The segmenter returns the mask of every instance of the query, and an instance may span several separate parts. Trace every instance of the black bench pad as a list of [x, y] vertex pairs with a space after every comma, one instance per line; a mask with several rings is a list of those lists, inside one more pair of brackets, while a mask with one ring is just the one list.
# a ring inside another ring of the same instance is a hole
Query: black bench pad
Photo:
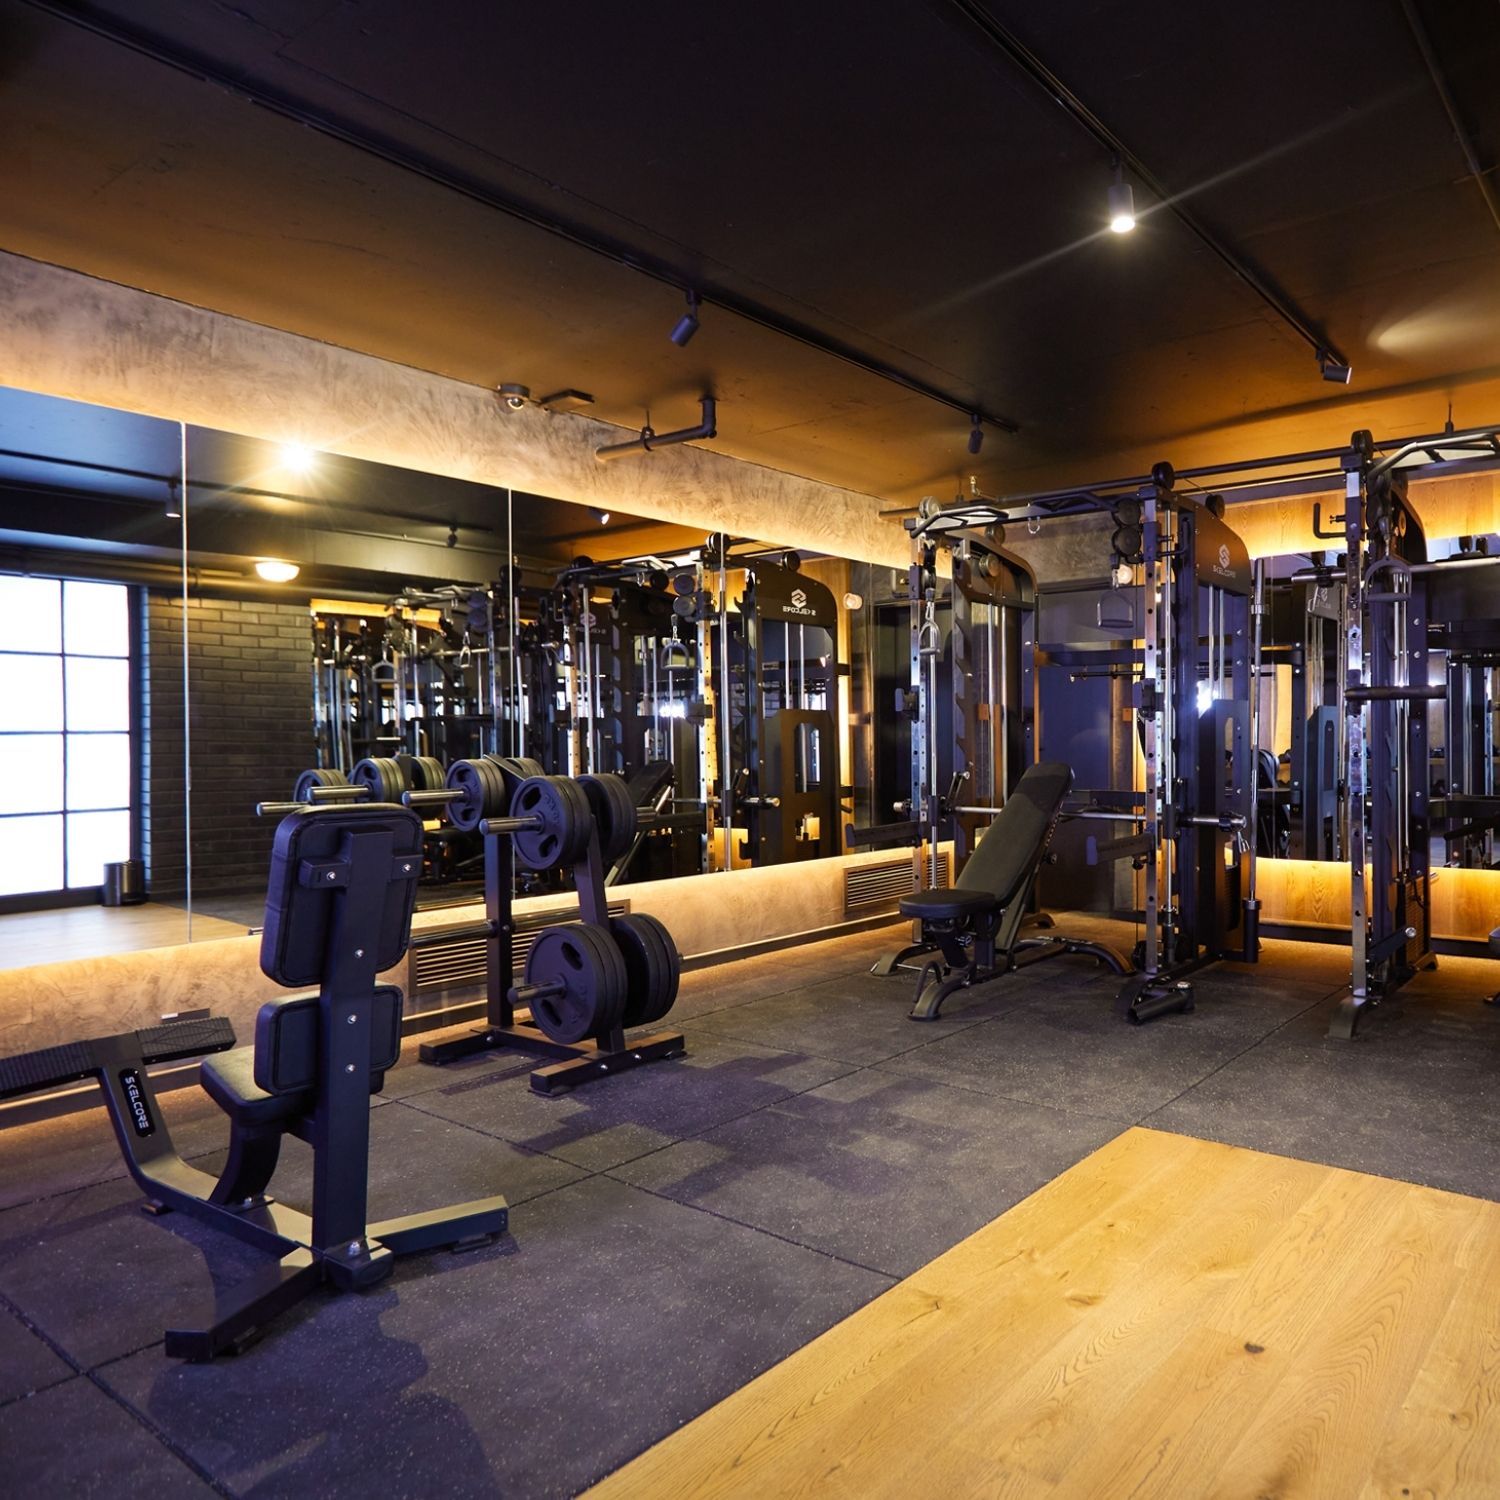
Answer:
[[984, 891], [954, 888], [919, 891], [901, 899], [899, 905], [901, 915], [934, 920], [956, 920], [983, 915], [998, 910], [999, 903], [994, 895]]

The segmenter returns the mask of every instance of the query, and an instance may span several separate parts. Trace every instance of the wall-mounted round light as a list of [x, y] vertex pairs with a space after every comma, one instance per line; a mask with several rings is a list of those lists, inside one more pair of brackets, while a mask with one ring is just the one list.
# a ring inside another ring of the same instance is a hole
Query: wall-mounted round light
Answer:
[[270, 583], [284, 583], [292, 581], [298, 576], [300, 569], [297, 564], [277, 559], [261, 559], [254, 562], [255, 571], [260, 578]]

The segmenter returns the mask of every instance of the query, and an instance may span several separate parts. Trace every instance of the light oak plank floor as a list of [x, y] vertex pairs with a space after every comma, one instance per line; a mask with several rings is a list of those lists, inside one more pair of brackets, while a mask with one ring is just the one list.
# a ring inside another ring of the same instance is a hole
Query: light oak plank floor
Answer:
[[731, 1496], [962, 1497], [1243, 1497], [1250, 1499], [1500, 1496], [1500, 1204], [1136, 1127], [589, 1491], [597, 1499]]

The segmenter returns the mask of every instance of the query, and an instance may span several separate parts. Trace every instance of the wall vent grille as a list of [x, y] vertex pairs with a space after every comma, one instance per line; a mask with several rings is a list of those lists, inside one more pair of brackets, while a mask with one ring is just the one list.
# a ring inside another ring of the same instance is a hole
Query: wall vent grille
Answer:
[[[408, 996], [414, 996], [463, 987], [483, 985], [486, 980], [485, 941], [482, 937], [467, 936], [408, 951]], [[530, 913], [516, 918], [516, 932], [513, 939], [514, 964], [518, 975], [539, 932], [546, 927], [579, 920], [579, 909], [575, 906]], [[612, 917], [628, 914], [630, 907], [627, 899], [609, 902], [608, 909]]]
[[[845, 868], [844, 874], [844, 914], [846, 918], [872, 915], [883, 909], [893, 909], [901, 897], [908, 895], [917, 888], [909, 854], [889, 861]], [[938, 887], [949, 887], [951, 876], [950, 852], [940, 851], [938, 863]]]

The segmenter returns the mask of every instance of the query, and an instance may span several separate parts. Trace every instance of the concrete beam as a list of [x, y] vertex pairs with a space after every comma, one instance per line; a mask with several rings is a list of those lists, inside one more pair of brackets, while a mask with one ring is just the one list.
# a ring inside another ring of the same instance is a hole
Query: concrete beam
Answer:
[[[19, 388], [275, 441], [303, 441], [320, 450], [683, 524], [704, 532], [721, 530], [873, 563], [904, 567], [909, 549], [898, 523], [878, 517], [879, 499], [731, 458], [693, 444], [602, 465], [594, 449], [633, 434], [587, 417], [501, 409], [489, 390], [12, 254], [0, 253], [0, 339], [5, 349], [4, 381]], [[682, 425], [696, 421], [696, 403], [684, 401]], [[722, 425], [736, 419], [731, 405], [720, 409]], [[663, 426], [676, 425], [677, 413], [663, 411]]]

